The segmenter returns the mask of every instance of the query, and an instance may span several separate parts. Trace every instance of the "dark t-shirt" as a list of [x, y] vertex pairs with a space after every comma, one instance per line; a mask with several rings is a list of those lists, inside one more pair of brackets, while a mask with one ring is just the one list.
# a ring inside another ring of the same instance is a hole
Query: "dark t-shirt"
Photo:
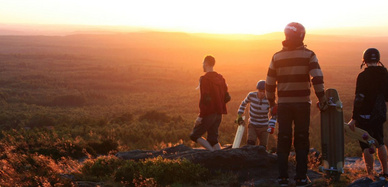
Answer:
[[[360, 122], [364, 119], [359, 116], [371, 115], [375, 115], [376, 111], [385, 116], [380, 116], [381, 120], [385, 121], [386, 115], [384, 111], [386, 111], [385, 101], [387, 101], [388, 97], [388, 76], [387, 69], [381, 66], [370, 66], [360, 73], [357, 78], [356, 91], [356, 97], [353, 110], [353, 119]], [[361, 96], [359, 95], [362, 94], [364, 99], [356, 98]]]

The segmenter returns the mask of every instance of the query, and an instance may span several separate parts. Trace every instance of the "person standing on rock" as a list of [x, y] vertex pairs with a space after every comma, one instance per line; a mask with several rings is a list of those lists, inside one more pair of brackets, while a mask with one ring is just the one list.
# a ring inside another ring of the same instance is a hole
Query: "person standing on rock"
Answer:
[[261, 80], [257, 82], [256, 87], [257, 91], [249, 92], [245, 99], [242, 102], [237, 112], [238, 114], [236, 121], [237, 124], [241, 124], [243, 122], [242, 115], [244, 113], [245, 109], [248, 104], [250, 105], [249, 112], [249, 117], [248, 134], [247, 145], [256, 145], [257, 138], [259, 141], [259, 145], [266, 148], [267, 146], [269, 134], [274, 132], [275, 123], [271, 123], [271, 126], [269, 126], [268, 114], [270, 109], [268, 100], [265, 96], [265, 80]]
[[[353, 115], [348, 124], [353, 131], [355, 126], [365, 130], [378, 141], [380, 147], [377, 148], [378, 152], [378, 155], [383, 171], [378, 175], [383, 178], [388, 178], [387, 157], [387, 150], [384, 144], [383, 125], [386, 120], [386, 111], [387, 111], [385, 102], [388, 102], [388, 75], [387, 70], [380, 61], [380, 54], [378, 50], [374, 48], [369, 48], [363, 52], [363, 58], [361, 68], [366, 65], [365, 70], [358, 75], [356, 85], [355, 97], [353, 109]], [[373, 155], [369, 153], [369, 147], [366, 143], [359, 142], [362, 149], [367, 172], [369, 174], [373, 174], [373, 164], [374, 160]]]
[[[194, 129], [190, 135], [190, 139], [195, 142], [198, 143], [208, 150], [212, 151], [222, 149], [218, 141], [218, 131], [222, 118], [222, 114], [227, 114], [226, 103], [230, 101], [231, 98], [228, 92], [228, 89], [225, 80], [222, 75], [214, 71], [213, 68], [215, 64], [215, 58], [209, 55], [204, 58], [203, 65], [203, 70], [205, 73], [205, 75], [201, 76], [199, 81], [200, 95], [199, 107], [200, 111], [199, 115], [196, 119]], [[202, 135], [207, 132], [207, 139], [203, 139]]]
[[311, 102], [310, 97], [310, 88], [312, 83], [315, 93], [319, 100], [321, 110], [327, 109], [327, 101], [325, 96], [324, 87], [323, 74], [318, 63], [318, 60], [314, 52], [306, 48], [303, 42], [305, 35], [305, 30], [304, 26], [296, 22], [291, 22], [284, 28], [285, 39], [282, 43], [283, 47], [282, 50], [274, 54], [268, 70], [266, 81], [266, 95], [271, 107], [275, 106], [275, 91], [277, 90], [278, 101], [277, 120], [279, 127], [277, 148], [279, 176], [278, 181], [281, 186], [288, 186], [289, 181], [288, 170], [288, 160], [293, 138], [293, 128], [292, 124], [294, 124], [294, 146], [296, 154], [296, 177], [295, 175], [296, 186], [308, 186], [312, 184], [307, 175], [307, 168], [309, 148], [310, 144], [309, 139], [310, 111]]

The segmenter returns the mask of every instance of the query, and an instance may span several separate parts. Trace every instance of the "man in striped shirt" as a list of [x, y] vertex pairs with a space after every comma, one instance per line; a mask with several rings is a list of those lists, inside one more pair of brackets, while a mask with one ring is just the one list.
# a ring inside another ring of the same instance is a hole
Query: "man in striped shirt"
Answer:
[[250, 104], [249, 113], [248, 137], [247, 144], [250, 145], [256, 145], [256, 140], [259, 139], [259, 145], [266, 147], [268, 140], [268, 131], [267, 133], [268, 125], [268, 119], [269, 103], [265, 96], [265, 80], [261, 80], [256, 84], [257, 91], [250, 92], [242, 102], [238, 110], [238, 116], [236, 121], [238, 122], [242, 120], [242, 115], [244, 112], [247, 105]]
[[311, 182], [306, 174], [307, 172], [307, 167], [309, 147], [309, 135], [310, 113], [311, 100], [310, 99], [310, 92], [311, 82], [320, 103], [321, 111], [328, 107], [324, 91], [324, 86], [323, 75], [319, 65], [318, 60], [314, 52], [306, 48], [303, 42], [305, 34], [305, 28], [300, 23], [292, 22], [286, 26], [284, 30], [286, 39], [282, 42], [283, 46], [282, 50], [274, 54], [268, 70], [266, 82], [266, 95], [271, 107], [275, 105], [275, 92], [277, 89], [278, 102], [278, 111], [277, 111], [279, 127], [277, 150], [279, 170], [279, 184], [282, 186], [288, 186], [288, 158], [292, 142], [292, 125], [294, 122], [294, 146], [296, 154], [296, 177], [295, 175], [296, 186], [309, 186]]

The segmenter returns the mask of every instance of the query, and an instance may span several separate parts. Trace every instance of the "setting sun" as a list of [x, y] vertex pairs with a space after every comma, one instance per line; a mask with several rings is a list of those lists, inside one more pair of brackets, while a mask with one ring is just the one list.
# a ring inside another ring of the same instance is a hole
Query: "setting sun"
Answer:
[[261, 34], [281, 31], [288, 22], [296, 21], [305, 25], [308, 31], [314, 31], [326, 29], [335, 29], [358, 28], [365, 29], [372, 27], [387, 28], [388, 24], [387, 18], [388, 14], [384, 9], [388, 6], [388, 2], [380, 0], [372, 3], [349, 1], [324, 1], [318, 2], [314, 1], [256, 1], [252, 0], [242, 1], [223, 1], [219, 0], [211, 1], [200, 0], [196, 1], [186, 1], [174, 0], [158, 1], [154, 0], [136, 1], [113, 0], [109, 1], [78, 1], [74, 0], [64, 1], [41, 0], [35, 1], [18, 1], [4, 0], [0, 9], [0, 24], [39, 24], [62, 25], [87, 25], [104, 26], [128, 27], [178, 32], [236, 34]]

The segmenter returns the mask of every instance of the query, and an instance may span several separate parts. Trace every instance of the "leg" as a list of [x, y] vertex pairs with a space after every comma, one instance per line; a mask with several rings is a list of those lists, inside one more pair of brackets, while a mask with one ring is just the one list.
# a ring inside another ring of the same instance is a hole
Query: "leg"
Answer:
[[218, 143], [212, 146], [213, 150], [221, 150], [221, 145]]
[[255, 128], [253, 125], [249, 124], [248, 127], [248, 136], [247, 140], [248, 138], [247, 143], [249, 145], [256, 145], [257, 136]]
[[288, 178], [288, 159], [290, 151], [292, 140], [292, 124], [293, 118], [292, 114], [293, 112], [289, 106], [291, 105], [287, 104], [279, 104], [278, 107], [278, 118], [279, 128], [277, 145], [278, 145], [277, 149], [279, 170], [279, 178]]
[[310, 114], [310, 104], [308, 103], [301, 103], [303, 104], [298, 104], [294, 105], [295, 117], [295, 122], [294, 120], [295, 125], [294, 134], [294, 143], [296, 154], [296, 162], [297, 160], [296, 169], [296, 174], [295, 178], [304, 179], [306, 178], [308, 158], [309, 149], [310, 145], [309, 140], [309, 136]]
[[369, 153], [369, 149], [364, 149], [363, 151], [363, 155], [366, 168], [367, 172], [369, 175], [373, 174], [373, 163], [374, 159], [373, 158], [373, 154], [371, 154]]
[[261, 126], [263, 127], [258, 127], [257, 129], [259, 141], [260, 141], [259, 145], [266, 147], [267, 147], [268, 140], [269, 134], [267, 131], [268, 127], [269, 126]]
[[385, 123], [379, 123], [376, 127], [371, 130], [372, 132], [371, 136], [375, 138], [378, 142], [380, 146], [380, 147], [377, 148], [378, 157], [381, 164], [382, 170], [382, 174], [388, 174], [387, 153], [387, 149], [385, 145], [384, 144], [384, 131], [383, 124]]
[[210, 151], [214, 151], [213, 147], [211, 146], [209, 142], [202, 137], [199, 138], [195, 141], [206, 149]]
[[217, 150], [221, 149], [221, 148], [218, 141], [218, 129], [220, 124], [222, 120], [222, 115], [220, 114], [213, 114], [215, 115], [210, 115], [212, 116], [211, 118], [212, 120], [208, 123], [210, 123], [209, 127], [207, 131], [207, 140], [211, 146], [212, 148], [216, 148]]
[[[363, 142], [359, 141], [360, 146], [363, 153], [363, 157], [365, 164], [365, 168], [368, 174], [369, 175], [373, 174], [373, 163], [374, 161], [373, 154], [370, 154], [369, 151], [369, 145]], [[356, 127], [360, 128], [366, 131], [373, 137], [375, 136], [374, 131], [371, 131], [370, 127], [369, 129], [368, 127], [372, 126], [370, 125], [369, 124], [364, 122], [365, 123], [360, 123], [360, 121], [356, 121]]]
[[202, 122], [201, 124], [194, 126], [194, 128], [191, 134], [190, 135], [190, 139], [195, 142], [199, 144], [208, 150], [213, 151], [212, 145], [206, 140], [201, 136], [207, 131], [207, 130], [212, 123], [214, 117], [211, 115], [209, 116], [207, 116], [203, 117]]
[[383, 145], [379, 147], [378, 150], [378, 155], [382, 168], [384, 174], [388, 174], [387, 165], [387, 150], [385, 145]]

